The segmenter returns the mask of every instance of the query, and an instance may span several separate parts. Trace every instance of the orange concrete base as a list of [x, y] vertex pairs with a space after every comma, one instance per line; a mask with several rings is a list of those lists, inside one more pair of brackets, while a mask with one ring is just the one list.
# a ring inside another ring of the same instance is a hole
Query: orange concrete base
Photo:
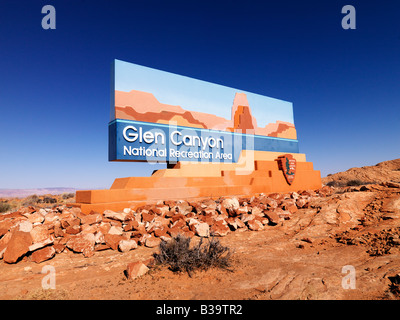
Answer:
[[254, 159], [236, 164], [190, 163], [178, 163], [172, 168], [156, 171], [151, 177], [137, 177], [117, 178], [110, 189], [77, 191], [75, 206], [79, 206], [84, 214], [93, 211], [102, 212], [107, 209], [116, 211], [131, 207], [135, 208], [148, 203], [153, 203], [159, 200], [184, 200], [209, 197], [216, 198], [223, 196], [249, 196], [264, 193], [297, 191], [302, 190], [317, 189], [321, 187], [321, 177], [320, 172], [313, 169], [313, 163], [305, 161], [305, 156], [301, 154], [292, 154], [297, 160], [295, 179], [291, 185], [287, 183], [283, 173], [279, 168], [277, 160], [277, 154], [271, 153], [266, 158], [265, 153], [255, 154]]

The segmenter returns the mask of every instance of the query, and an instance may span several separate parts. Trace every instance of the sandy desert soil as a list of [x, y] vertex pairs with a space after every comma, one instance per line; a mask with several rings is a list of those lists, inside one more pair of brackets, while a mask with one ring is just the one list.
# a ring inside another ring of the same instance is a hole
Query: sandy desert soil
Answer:
[[[232, 232], [219, 240], [234, 251], [232, 271], [215, 269], [195, 272], [190, 278], [186, 273], [174, 273], [164, 267], [156, 267], [143, 276], [133, 280], [127, 280], [123, 272], [129, 262], [147, 259], [159, 249], [143, 247], [124, 253], [110, 250], [97, 252], [92, 257], [86, 258], [71, 252], [61, 253], [51, 260], [38, 264], [27, 260], [14, 264], [0, 263], [1, 284], [0, 299], [394, 299], [398, 297], [389, 289], [400, 269], [399, 249], [388, 237], [378, 240], [382, 231], [389, 230], [392, 236], [399, 233], [400, 211], [390, 212], [391, 218], [385, 219], [375, 218], [383, 213], [378, 208], [376, 216], [371, 217], [362, 210], [378, 199], [383, 200], [395, 198], [398, 206], [400, 189], [395, 191], [363, 192], [354, 192], [335, 195], [324, 199], [330, 209], [323, 209], [318, 207], [300, 210], [290, 219], [277, 226], [269, 226], [261, 231]], [[350, 228], [340, 222], [341, 216], [337, 211], [337, 207], [345, 207], [351, 203], [353, 207], [347, 207], [340, 212], [354, 212], [361, 217], [367, 217], [373, 221], [365, 225], [357, 224]], [[41, 272], [44, 265], [54, 266], [56, 273], [56, 290], [43, 290], [41, 286], [44, 276]], [[342, 273], [342, 268], [349, 265], [354, 266], [356, 274], [356, 289], [346, 289], [342, 288], [342, 282], [347, 273]], [[385, 248], [387, 245], [389, 252], [374, 254], [373, 249]], [[363, 237], [367, 240], [350, 244], [351, 240]]]
[[[277, 225], [265, 225], [263, 230], [257, 231], [248, 230], [231, 232], [226, 236], [218, 238], [222, 244], [230, 247], [234, 251], [231, 271], [216, 269], [194, 272], [191, 278], [187, 273], [175, 273], [163, 266], [156, 266], [139, 278], [128, 280], [124, 273], [128, 263], [149, 259], [159, 249], [140, 246], [135, 249], [124, 253], [114, 250], [96, 251], [90, 258], [67, 250], [46, 261], [37, 264], [27, 257], [13, 265], [0, 260], [0, 299], [162, 299], [206, 299], [239, 300], [246, 299], [263, 300], [288, 299], [292, 300], [317, 299], [349, 300], [356, 299], [398, 299], [400, 290], [400, 185], [390, 178], [390, 183], [334, 188], [324, 197], [311, 197], [308, 207], [299, 209], [287, 219], [281, 219]], [[47, 274], [42, 273], [43, 267], [49, 265], [55, 268], [56, 289], [42, 290], [42, 281]], [[354, 288], [348, 288], [350, 273], [348, 267], [354, 270]]]

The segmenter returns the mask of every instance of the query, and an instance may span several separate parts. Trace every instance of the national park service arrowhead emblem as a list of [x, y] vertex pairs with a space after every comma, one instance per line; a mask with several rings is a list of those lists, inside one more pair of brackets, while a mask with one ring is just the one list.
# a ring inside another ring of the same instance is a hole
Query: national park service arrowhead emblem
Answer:
[[278, 161], [279, 169], [283, 171], [285, 177], [288, 184], [291, 185], [294, 180], [296, 171], [296, 161], [291, 154], [286, 154], [278, 157]]

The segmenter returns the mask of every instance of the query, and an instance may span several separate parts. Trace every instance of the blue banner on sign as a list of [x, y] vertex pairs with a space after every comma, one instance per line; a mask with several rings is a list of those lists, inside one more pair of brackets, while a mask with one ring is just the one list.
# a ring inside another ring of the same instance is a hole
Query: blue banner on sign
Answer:
[[236, 163], [239, 159], [242, 150], [269, 151], [287, 153], [299, 153], [297, 140], [255, 135], [179, 126], [168, 124], [160, 124], [127, 120], [115, 119], [109, 123], [109, 161], [116, 161], [176, 162], [181, 161], [210, 162]]

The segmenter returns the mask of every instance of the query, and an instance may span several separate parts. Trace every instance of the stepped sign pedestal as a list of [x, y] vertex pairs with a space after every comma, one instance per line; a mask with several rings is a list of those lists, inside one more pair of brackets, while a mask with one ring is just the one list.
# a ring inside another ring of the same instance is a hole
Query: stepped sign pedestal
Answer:
[[321, 173], [313, 169], [313, 164], [306, 161], [305, 154], [299, 153], [298, 142], [294, 124], [292, 103], [244, 91], [186, 77], [121, 61], [115, 60], [112, 67], [111, 110], [109, 129], [109, 161], [132, 161], [166, 163], [167, 169], [158, 170], [148, 177], [137, 177], [117, 178], [109, 189], [76, 191], [76, 204], [85, 214], [93, 211], [120, 210], [162, 200], [188, 200], [198, 198], [230, 196], [250, 196], [263, 193], [295, 191], [321, 188]]

